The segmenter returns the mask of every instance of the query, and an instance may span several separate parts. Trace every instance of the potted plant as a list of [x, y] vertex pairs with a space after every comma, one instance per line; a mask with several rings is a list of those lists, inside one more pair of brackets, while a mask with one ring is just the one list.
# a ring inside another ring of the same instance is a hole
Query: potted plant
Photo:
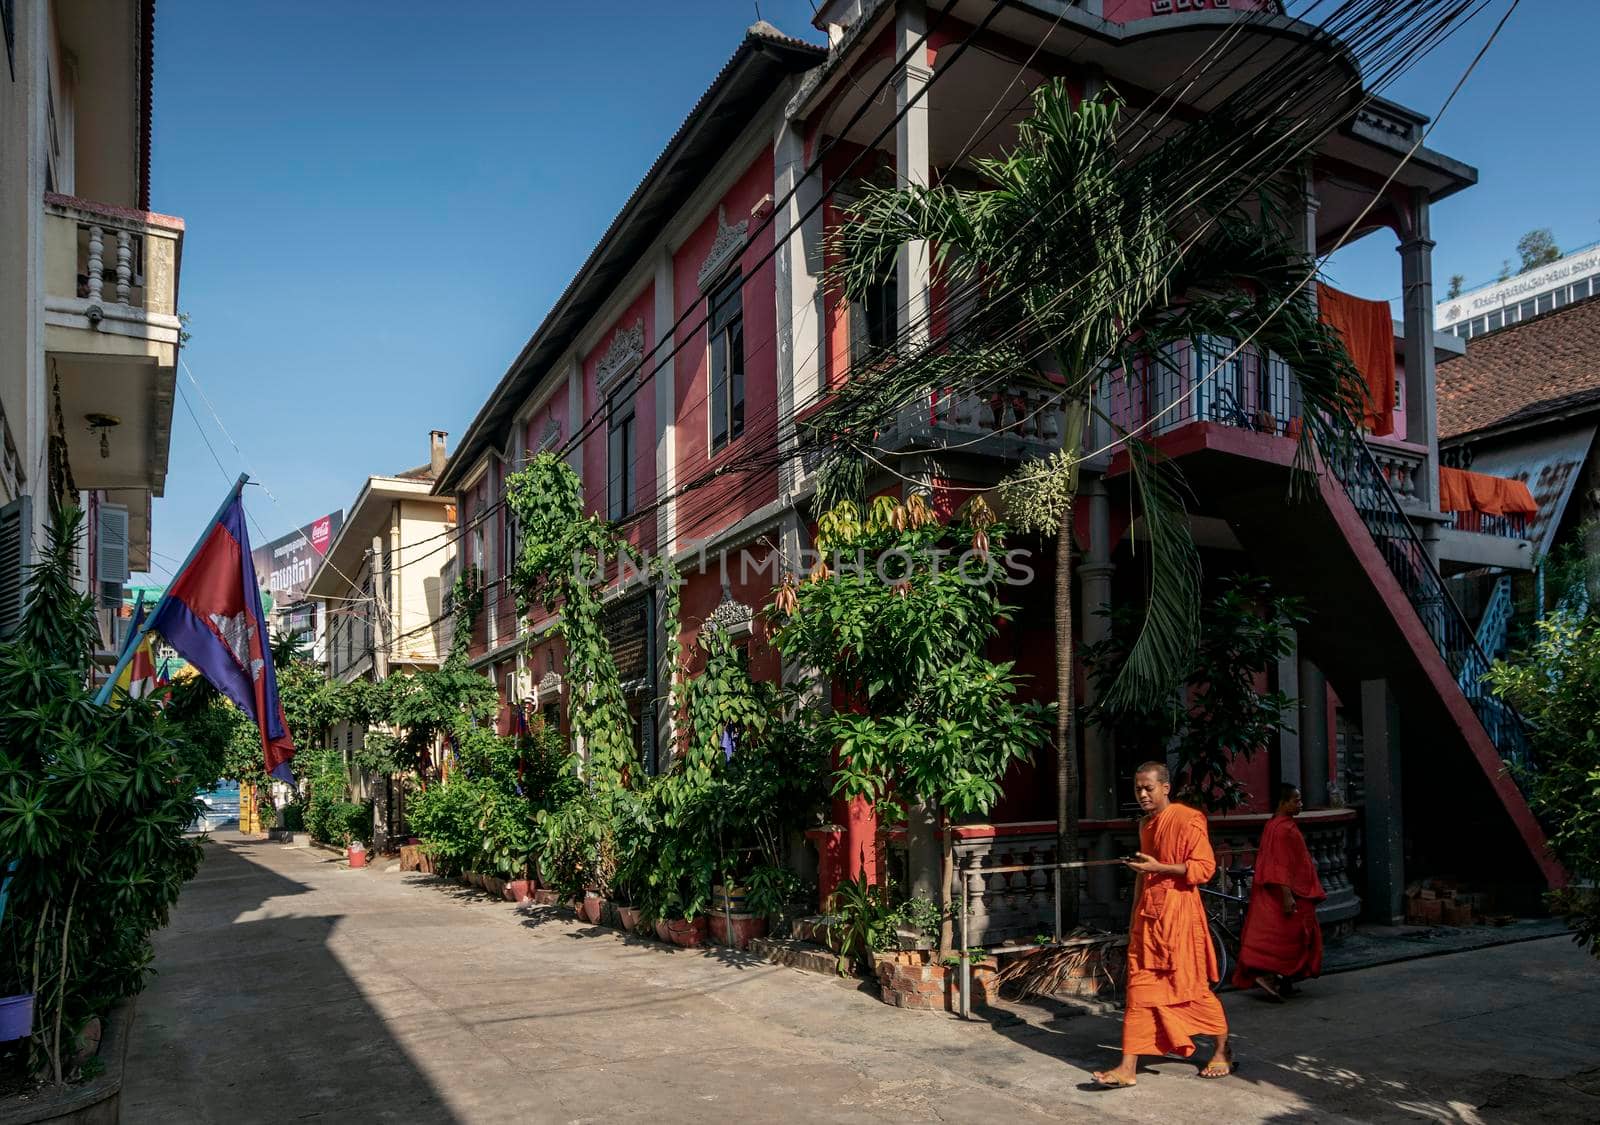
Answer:
[[606, 904], [606, 900], [599, 886], [590, 885], [584, 888], [580, 909], [581, 916], [592, 925], [599, 925]]

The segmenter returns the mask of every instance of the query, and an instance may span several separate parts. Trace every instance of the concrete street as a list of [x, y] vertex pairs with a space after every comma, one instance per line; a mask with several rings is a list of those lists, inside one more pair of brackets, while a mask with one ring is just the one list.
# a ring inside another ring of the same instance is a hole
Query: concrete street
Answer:
[[548, 908], [522, 909], [428, 877], [346, 869], [333, 855], [225, 835], [207, 844], [207, 860], [157, 941], [159, 974], [138, 1003], [122, 1107], [125, 1122], [341, 1122], [678, 1121], [1005, 1122], [1061, 1121], [1266, 1122], [1339, 1121], [1539, 1122], [1600, 1120], [1600, 967], [1564, 939], [1547, 939], [1339, 974], [1306, 985], [1304, 998], [1276, 1008], [1249, 994], [1225, 996], [1242, 1069], [1234, 1078], [1208, 1083], [1180, 1060], [1154, 1063], [1132, 1091], [1099, 1092], [1087, 1087], [1087, 1071], [1113, 1062], [1118, 1020], [1064, 1010], [1053, 1018], [972, 1022], [890, 1008], [852, 983], [774, 966], [736, 953], [677, 950], [586, 925]]

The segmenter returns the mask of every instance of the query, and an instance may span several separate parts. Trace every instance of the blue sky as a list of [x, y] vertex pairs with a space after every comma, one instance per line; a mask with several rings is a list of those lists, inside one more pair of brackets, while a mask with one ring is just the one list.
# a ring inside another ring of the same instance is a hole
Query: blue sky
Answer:
[[[167, 494], [154, 505], [155, 579], [177, 567], [232, 478], [246, 468], [272, 492], [246, 491], [258, 543], [349, 503], [368, 473], [399, 471], [425, 461], [429, 429], [448, 429], [454, 441], [756, 14], [749, 0], [528, 5], [415, 3], [162, 0], [158, 8], [152, 207], [187, 220], [179, 305], [192, 317], [184, 359], [227, 431], [226, 437], [187, 374], [180, 372]], [[1600, 40], [1600, 17], [1590, 5], [1524, 2], [1428, 143], [1481, 169], [1480, 184], [1434, 210], [1435, 279], [1490, 280], [1526, 229], [1548, 225], [1564, 249], [1600, 239], [1600, 151], [1592, 143], [1592, 45]], [[1391, 88], [1389, 96], [1432, 115], [1491, 27], [1484, 16]], [[1340, 287], [1379, 298], [1399, 296], [1399, 258], [1382, 233], [1341, 252], [1329, 270]], [[761, 14], [790, 34], [812, 36], [809, 0], [761, 0]]]

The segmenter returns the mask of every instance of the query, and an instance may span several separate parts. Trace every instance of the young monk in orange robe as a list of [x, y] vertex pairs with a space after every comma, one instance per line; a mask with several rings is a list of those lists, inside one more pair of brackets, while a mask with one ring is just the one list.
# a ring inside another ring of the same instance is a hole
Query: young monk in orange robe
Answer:
[[1191, 1055], [1195, 1048], [1191, 1037], [1196, 1034], [1215, 1037], [1215, 1051], [1200, 1073], [1205, 1078], [1223, 1078], [1234, 1071], [1225, 1014], [1210, 985], [1220, 976], [1198, 888], [1214, 876], [1216, 865], [1203, 812], [1170, 801], [1170, 776], [1164, 763], [1147, 762], [1135, 774], [1135, 793], [1145, 817], [1140, 827], [1140, 852], [1127, 863], [1139, 875], [1130, 932], [1121, 1063], [1116, 1068], [1092, 1074], [1102, 1086], [1120, 1088], [1134, 1085], [1140, 1055]]
[[1275, 999], [1282, 1000], [1293, 980], [1319, 976], [1324, 946], [1315, 908], [1326, 896], [1301, 832], [1294, 819], [1304, 806], [1299, 789], [1286, 785], [1281, 795], [1276, 814], [1263, 830], [1254, 870], [1252, 895], [1242, 936], [1239, 963], [1232, 980], [1237, 987], [1248, 988], [1254, 982]]

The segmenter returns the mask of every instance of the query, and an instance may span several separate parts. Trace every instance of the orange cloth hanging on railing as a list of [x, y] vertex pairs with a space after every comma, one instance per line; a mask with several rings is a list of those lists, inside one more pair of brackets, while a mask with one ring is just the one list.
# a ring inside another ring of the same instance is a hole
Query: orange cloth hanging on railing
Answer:
[[1394, 353], [1393, 320], [1388, 302], [1361, 299], [1319, 282], [1318, 301], [1321, 320], [1342, 336], [1347, 350], [1365, 385], [1363, 427], [1374, 436], [1391, 435], [1394, 429], [1396, 367]]
[[1501, 516], [1516, 514], [1531, 516], [1537, 514], [1538, 508], [1525, 482], [1441, 466], [1440, 471], [1440, 510], [1447, 512], [1476, 512], [1487, 515]]

